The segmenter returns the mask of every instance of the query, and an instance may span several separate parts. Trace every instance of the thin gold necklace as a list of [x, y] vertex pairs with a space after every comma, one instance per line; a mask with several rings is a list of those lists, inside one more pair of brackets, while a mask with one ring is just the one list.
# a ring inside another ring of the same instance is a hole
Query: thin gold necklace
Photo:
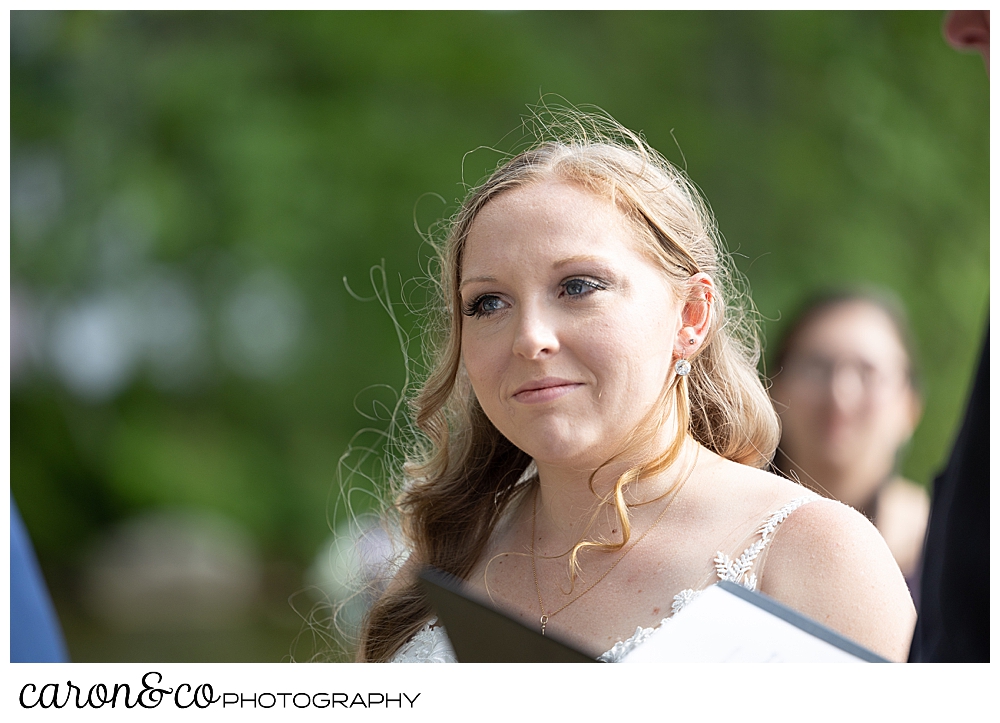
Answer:
[[670, 498], [650, 527], [631, 545], [624, 550], [607, 570], [593, 583], [572, 599], [551, 613], [546, 613], [542, 599], [539, 586], [536, 565], [536, 556], [534, 544], [536, 527], [538, 488], [536, 487], [533, 499], [532, 532], [530, 550], [534, 583], [540, 611], [540, 632], [544, 636], [548, 621], [553, 617], [581, 598], [595, 587], [606, 577], [610, 574], [626, 555], [640, 543], [646, 536], [662, 519], [687, 477], [685, 477], [671, 494]]

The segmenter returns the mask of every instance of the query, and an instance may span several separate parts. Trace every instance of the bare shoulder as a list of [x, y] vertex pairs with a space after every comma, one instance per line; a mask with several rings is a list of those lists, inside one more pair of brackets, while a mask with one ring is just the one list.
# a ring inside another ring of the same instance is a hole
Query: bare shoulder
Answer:
[[716, 489], [724, 496], [743, 500], [754, 505], [764, 504], [768, 510], [775, 511], [789, 501], [812, 493], [800, 484], [791, 480], [760, 469], [741, 464], [713, 455], [711, 465]]
[[905, 660], [916, 618], [914, 607], [901, 573], [881, 535], [865, 517], [851, 508], [833, 500], [821, 499], [802, 506], [787, 518], [776, 531], [761, 579], [761, 591], [892, 660]]

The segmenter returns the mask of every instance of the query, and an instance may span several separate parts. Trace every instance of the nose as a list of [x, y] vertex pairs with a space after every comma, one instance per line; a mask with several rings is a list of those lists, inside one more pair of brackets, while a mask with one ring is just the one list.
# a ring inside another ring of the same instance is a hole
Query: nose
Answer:
[[854, 365], [847, 364], [843, 365], [836, 365], [832, 371], [830, 382], [830, 392], [834, 407], [843, 413], [847, 414], [855, 411], [863, 405], [866, 393], [864, 382], [861, 371]]
[[541, 309], [535, 309], [522, 307], [517, 323], [512, 348], [514, 354], [528, 360], [533, 360], [553, 355], [559, 351], [560, 345], [555, 322]]

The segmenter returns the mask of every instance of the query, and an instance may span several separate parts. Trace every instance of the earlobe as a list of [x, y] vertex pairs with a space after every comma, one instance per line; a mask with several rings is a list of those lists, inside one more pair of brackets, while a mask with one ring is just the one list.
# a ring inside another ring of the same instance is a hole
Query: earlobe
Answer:
[[675, 345], [675, 353], [678, 358], [683, 359], [692, 356], [700, 347], [703, 338], [694, 326], [684, 326], [678, 333]]

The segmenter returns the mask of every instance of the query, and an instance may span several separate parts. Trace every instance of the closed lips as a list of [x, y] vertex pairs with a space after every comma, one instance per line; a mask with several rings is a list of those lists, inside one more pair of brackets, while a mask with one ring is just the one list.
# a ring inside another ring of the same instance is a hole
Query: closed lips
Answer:
[[513, 398], [522, 403], [533, 403], [549, 401], [572, 391], [583, 385], [569, 380], [554, 378], [546, 378], [524, 384], [513, 394]]

